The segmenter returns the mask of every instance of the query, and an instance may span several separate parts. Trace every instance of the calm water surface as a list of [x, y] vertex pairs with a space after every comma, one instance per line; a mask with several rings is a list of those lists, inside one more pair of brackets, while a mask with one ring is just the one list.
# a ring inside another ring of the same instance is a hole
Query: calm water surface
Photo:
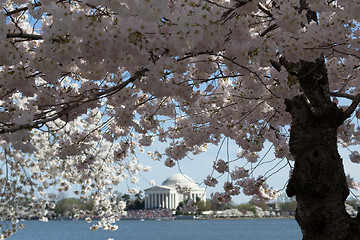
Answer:
[[149, 220], [145, 221], [127, 220], [123, 220], [118, 222], [119, 229], [115, 232], [111, 232], [100, 230], [93, 232], [88, 228], [92, 226], [84, 221], [51, 221], [44, 223], [33, 220], [29, 220], [21, 223], [27, 224], [27, 228], [16, 233], [10, 240], [94, 240], [112, 238], [116, 240], [122, 239], [127, 240], [188, 240], [192, 239], [201, 240], [216, 240], [220, 239], [227, 240], [301, 240], [302, 236], [299, 227], [294, 219], [236, 219], [232, 220], [163, 220], [159, 221]]

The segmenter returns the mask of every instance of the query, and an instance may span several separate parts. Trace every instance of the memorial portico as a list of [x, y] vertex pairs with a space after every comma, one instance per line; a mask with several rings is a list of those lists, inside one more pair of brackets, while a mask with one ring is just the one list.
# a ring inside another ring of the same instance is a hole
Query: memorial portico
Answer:
[[187, 199], [187, 196], [184, 196], [184, 194], [181, 194], [176, 191], [176, 186], [178, 185], [182, 187], [186, 186], [190, 188], [190, 199], [193, 199], [195, 201], [198, 199], [205, 202], [206, 200], [206, 190], [203, 188], [199, 188], [197, 184], [189, 177], [185, 175], [181, 174], [174, 174], [165, 180], [161, 186], [156, 186], [145, 190], [145, 208], [147, 209], [162, 208], [173, 209], [177, 208], [178, 204], [183, 201]]

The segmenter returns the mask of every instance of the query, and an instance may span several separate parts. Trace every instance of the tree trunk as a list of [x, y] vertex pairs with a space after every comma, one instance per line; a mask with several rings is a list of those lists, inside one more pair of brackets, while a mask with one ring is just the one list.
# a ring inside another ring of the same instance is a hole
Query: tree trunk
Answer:
[[287, 111], [291, 114], [292, 118], [290, 137], [290, 150], [295, 159], [295, 166], [286, 191], [289, 197], [295, 196], [298, 204], [296, 212], [296, 219], [301, 228], [303, 235], [303, 240], [360, 240], [360, 215], [352, 219], [346, 211], [344, 202], [349, 194], [342, 161], [337, 148], [337, 131], [343, 120], [343, 112], [330, 100], [325, 62], [321, 59], [315, 62], [302, 62], [294, 64], [282, 60], [282, 65], [286, 68], [290, 75], [297, 77], [304, 94], [299, 97], [286, 101]]

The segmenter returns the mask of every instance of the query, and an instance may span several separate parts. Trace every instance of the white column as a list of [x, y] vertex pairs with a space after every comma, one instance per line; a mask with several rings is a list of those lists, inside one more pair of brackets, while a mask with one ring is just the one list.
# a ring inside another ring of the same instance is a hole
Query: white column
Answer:
[[158, 200], [157, 198], [157, 208], [160, 208], [160, 203], [161, 205], [160, 199], [160, 195], [158, 192], [157, 196]]
[[156, 207], [155, 206], [155, 197], [154, 193], [151, 194], [152, 200], [152, 208]]
[[173, 202], [174, 200], [173, 205], [174, 203], [174, 208], [176, 208], [177, 207], [176, 202], [177, 202], [176, 197], [177, 197], [176, 193], [173, 193]]
[[170, 208], [173, 209], [174, 208], [173, 205], [173, 195], [174, 194], [170, 193]]
[[161, 208], [165, 207], [164, 206], [164, 200], [162, 192], [161, 194]]
[[156, 208], [156, 195], [157, 194], [153, 193], [153, 208]]
[[154, 208], [158, 207], [157, 206], [157, 195], [155, 192], [154, 197]]
[[175, 193], [172, 193], [173, 204], [172, 202], [173, 206], [173, 208], [174, 208], [178, 207], [176, 205], [176, 198]]
[[175, 198], [175, 194], [173, 193], [172, 192], [172, 197], [173, 203], [172, 201], [173, 207], [174, 208], [176, 208]]
[[155, 193], [153, 195], [154, 200], [153, 198], [154, 202], [153, 208], [156, 208], [157, 201], [157, 197]]
[[157, 198], [155, 193], [153, 193], [153, 208], [156, 208], [157, 201], [156, 203]]
[[167, 194], [167, 200], [168, 208], [170, 208], [170, 194], [171, 193]]
[[152, 204], [153, 197], [151, 192], [150, 195], [150, 208], [153, 208], [153, 202]]
[[161, 206], [163, 209], [165, 205], [164, 202], [164, 194], [161, 194]]
[[163, 194], [159, 193], [159, 208], [162, 207], [162, 195]]
[[174, 193], [174, 208], [177, 208], [178, 202], [177, 195], [178, 194]]
[[157, 208], [157, 204], [158, 198], [156, 192], [154, 195], [155, 199], [154, 200], [154, 208]]
[[172, 201], [172, 194], [170, 191], [169, 195], [169, 199], [170, 205], [169, 203], [171, 210], [173, 208]]
[[170, 202], [170, 206], [171, 210], [173, 207], [172, 198], [173, 200], [172, 193], [169, 194]]
[[147, 209], [147, 205], [148, 201], [147, 200], [148, 197], [145, 193], [145, 209]]
[[149, 208], [152, 208], [152, 195], [150, 192], [149, 197]]
[[149, 197], [149, 208], [152, 208], [152, 195], [150, 192]]
[[150, 208], [150, 194], [148, 194], [147, 197], [147, 201], [146, 208]]
[[151, 193], [151, 208], [154, 208], [154, 195], [155, 194]]

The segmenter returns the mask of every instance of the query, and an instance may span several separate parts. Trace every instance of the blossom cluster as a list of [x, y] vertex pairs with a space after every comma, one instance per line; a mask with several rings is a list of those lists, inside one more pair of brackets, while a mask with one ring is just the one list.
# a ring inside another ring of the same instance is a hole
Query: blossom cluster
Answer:
[[180, 211], [184, 213], [192, 213], [197, 211], [198, 207], [197, 208], [196, 203], [193, 199], [189, 199], [183, 207], [180, 207]]
[[181, 186], [178, 184], [176, 184], [175, 187], [176, 187], [176, 191], [181, 194], [183, 194], [183, 195], [188, 197], [189, 199], [190, 197], [190, 193], [191, 187], [187, 186], [188, 185], [182, 186]]
[[[312, 61], [324, 56], [329, 80], [329, 90], [335, 103], [342, 109], [340, 98], [356, 99], [359, 94], [359, 1], [322, 1], [308, 0], [308, 8], [302, 8], [298, 0], [252, 0], [240, 5], [239, 1], [219, 0], [213, 1], [191, 0], [124, 0], [110, 1], [88, 0], [79, 1], [21, 0], [10, 0], [0, 3], [3, 11], [0, 17], [0, 171], [2, 219], [17, 219], [22, 199], [31, 199], [33, 214], [46, 221], [44, 207], [51, 203], [58, 193], [72, 191], [83, 200], [93, 199], [95, 208], [86, 214], [96, 214], [104, 218], [91, 228], [115, 230], [114, 221], [124, 213], [123, 205], [119, 206], [115, 199], [113, 188], [128, 178], [134, 185], [139, 181], [138, 174], [151, 168], [141, 164], [136, 154], [160, 141], [167, 148], [147, 153], [154, 160], [164, 160], [165, 166], [172, 167], [190, 154], [196, 155], [206, 151], [210, 144], [221, 145], [223, 139], [230, 139], [239, 146], [239, 159], [251, 165], [259, 163], [260, 153], [267, 141], [272, 144], [276, 158], [294, 160], [290, 152], [288, 136], [292, 118], [286, 110], [285, 101], [302, 94], [299, 79], [288, 72], [284, 66], [278, 66], [284, 58], [287, 62]], [[213, 193], [213, 200], [218, 203], [228, 202], [234, 194], [254, 195], [257, 200], [270, 200], [278, 193], [267, 186], [265, 177], [256, 176], [249, 170], [218, 158], [212, 165], [217, 174], [230, 174], [223, 193]], [[356, 122], [360, 117], [358, 108], [353, 119], [346, 122], [339, 128], [339, 142], [346, 147], [360, 144], [360, 128]], [[15, 225], [1, 233], [0, 238], [7, 238], [20, 226], [14, 221]], [[210, 175], [204, 182], [210, 187], [218, 184], [217, 176]], [[352, 152], [349, 160], [359, 164], [359, 153]], [[139, 188], [126, 189], [129, 193], [136, 194]], [[313, 17], [308, 14], [310, 10], [316, 12]]]

